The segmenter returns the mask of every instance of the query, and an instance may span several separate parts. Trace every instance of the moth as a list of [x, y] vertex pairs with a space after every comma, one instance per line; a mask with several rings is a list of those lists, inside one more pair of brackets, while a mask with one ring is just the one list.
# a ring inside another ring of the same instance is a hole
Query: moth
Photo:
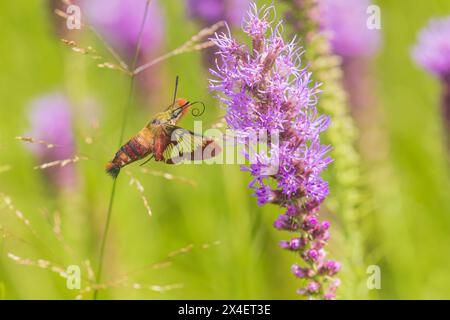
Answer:
[[[177, 126], [179, 121], [188, 111], [191, 106], [200, 102], [190, 102], [183, 98], [176, 99], [176, 93], [178, 85], [178, 76], [176, 82], [173, 103], [167, 107], [165, 111], [159, 113], [142, 129], [122, 146], [116, 153], [114, 157], [106, 166], [106, 172], [114, 178], [116, 178], [120, 172], [121, 168], [136, 161], [149, 157], [142, 165], [153, 159], [156, 161], [162, 161], [168, 164], [176, 164], [186, 160], [189, 161], [202, 160], [212, 158], [221, 152], [221, 148], [213, 138], [203, 136]], [[204, 106], [202, 102], [203, 109], [200, 113], [199, 109], [192, 110], [192, 115], [199, 116], [204, 110]], [[193, 113], [196, 110], [197, 114]]]

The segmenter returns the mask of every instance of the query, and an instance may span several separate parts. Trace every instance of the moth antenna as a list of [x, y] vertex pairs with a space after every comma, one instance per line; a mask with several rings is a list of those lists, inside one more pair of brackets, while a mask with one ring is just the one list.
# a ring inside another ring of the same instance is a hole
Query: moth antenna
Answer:
[[179, 78], [178, 74], [176, 77], [175, 84], [175, 86], [173, 98], [173, 103], [172, 101], [171, 108], [172, 106], [172, 109], [175, 104], [177, 93]]

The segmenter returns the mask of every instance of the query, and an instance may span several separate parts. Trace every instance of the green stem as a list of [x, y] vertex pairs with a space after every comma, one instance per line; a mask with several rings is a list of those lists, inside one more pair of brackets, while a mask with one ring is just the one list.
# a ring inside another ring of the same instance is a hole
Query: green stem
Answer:
[[[123, 110], [122, 121], [119, 139], [118, 148], [121, 147], [124, 136], [126, 125], [128, 118], [128, 110], [130, 107], [132, 102], [135, 83], [135, 75], [134, 71], [137, 65], [141, 43], [142, 33], [146, 22], [148, 10], [150, 4], [150, 0], [147, 0], [144, 12], [144, 15], [141, 24], [133, 59], [131, 67], [130, 81], [129, 92], [127, 101], [124, 105]], [[101, 245], [98, 269], [97, 270], [96, 282], [97, 286], [100, 283], [101, 279], [104, 257], [107, 236], [108, 234], [111, 218], [113, 205], [114, 201], [117, 182], [117, 177], [113, 182], [109, 202], [106, 221], [102, 238]], [[98, 296], [98, 288], [95, 288], [93, 296], [93, 300], [97, 300]]]

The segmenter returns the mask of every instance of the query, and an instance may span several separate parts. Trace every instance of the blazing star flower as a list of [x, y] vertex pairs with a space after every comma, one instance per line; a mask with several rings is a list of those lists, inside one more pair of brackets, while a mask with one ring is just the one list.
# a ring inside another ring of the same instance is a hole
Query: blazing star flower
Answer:
[[419, 33], [418, 41], [412, 52], [412, 56], [416, 63], [441, 80], [443, 89], [442, 92], [442, 113], [443, 119], [447, 132], [447, 140], [449, 151], [450, 149], [450, 40], [449, 36], [450, 32], [450, 17], [433, 19], [429, 22], [428, 26]]
[[249, 0], [187, 0], [187, 6], [189, 17], [200, 20], [204, 25], [210, 25], [219, 21], [223, 20], [232, 25], [239, 25], [249, 4]]
[[418, 36], [418, 40], [416, 46], [413, 48], [412, 55], [417, 64], [421, 66], [426, 70], [436, 76], [442, 79], [450, 76], [450, 17], [445, 17], [447, 18], [433, 19], [429, 22], [428, 26], [421, 30]]
[[[144, 11], [147, 0], [81, 0], [81, 5], [82, 13], [86, 15], [88, 21], [115, 47], [123, 51], [130, 57], [133, 55], [136, 45]], [[153, 0], [149, 7], [147, 20], [142, 33], [141, 47], [141, 51], [146, 53], [151, 52], [158, 51], [162, 45], [164, 40], [164, 20], [157, 1]]]
[[367, 23], [368, 16], [367, 9], [372, 2], [369, 0], [347, 0], [343, 1], [331, 0], [321, 0], [318, 2], [319, 8], [319, 18], [321, 29], [330, 34], [330, 40], [334, 53], [340, 56], [345, 57], [372, 56], [379, 49], [380, 43], [380, 34], [378, 29], [372, 30], [368, 28]]
[[[30, 149], [35, 155], [40, 163], [45, 163], [60, 160], [68, 159], [74, 156], [75, 150], [74, 141], [71, 122], [72, 118], [69, 101], [66, 96], [60, 93], [52, 93], [35, 98], [30, 104], [29, 118], [31, 126], [28, 135], [38, 140], [43, 140], [54, 145], [54, 148], [48, 148], [44, 145], [30, 145]], [[74, 184], [76, 176], [73, 166], [69, 165], [62, 167], [54, 167], [43, 170], [52, 185], [58, 187], [68, 187]]]
[[319, 207], [328, 194], [328, 183], [321, 178], [320, 173], [333, 161], [327, 154], [331, 148], [321, 144], [319, 136], [329, 126], [329, 118], [324, 115], [319, 115], [316, 106], [319, 91], [317, 85], [311, 85], [311, 75], [306, 68], [299, 68], [301, 52], [294, 41], [286, 44], [281, 35], [282, 27], [281, 21], [274, 26], [269, 19], [273, 6], [259, 10], [253, 3], [243, 26], [243, 30], [249, 38], [252, 47], [240, 43], [228, 33], [218, 34], [213, 40], [218, 48], [218, 59], [216, 68], [210, 70], [215, 79], [210, 81], [210, 89], [219, 93], [217, 97], [226, 107], [226, 120], [230, 128], [238, 132], [237, 136], [248, 136], [248, 132], [260, 132], [264, 129], [271, 137], [278, 133], [278, 143], [274, 140], [269, 141], [271, 158], [266, 157], [266, 152], [258, 153], [252, 158], [250, 150], [244, 150], [244, 157], [248, 160], [253, 159], [250, 166], [242, 167], [254, 177], [249, 185], [255, 192], [259, 205], [274, 203], [284, 208], [285, 212], [280, 215], [274, 223], [276, 229], [299, 233], [295, 238], [280, 243], [281, 248], [296, 252], [303, 261], [304, 266], [293, 265], [292, 270], [297, 277], [305, 280], [305, 286], [297, 292], [312, 298], [334, 299], [337, 284], [331, 278], [340, 268], [339, 263], [326, 259], [324, 247], [329, 237], [329, 222], [319, 222], [318, 217]]

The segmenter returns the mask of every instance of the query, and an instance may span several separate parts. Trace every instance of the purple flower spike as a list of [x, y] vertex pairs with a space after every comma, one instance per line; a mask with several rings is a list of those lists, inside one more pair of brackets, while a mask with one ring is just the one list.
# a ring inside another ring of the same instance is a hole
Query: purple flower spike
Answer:
[[280, 243], [280, 247], [284, 249], [288, 249], [290, 248], [290, 244], [289, 241], [283, 240], [281, 240]]
[[[43, 140], [54, 145], [52, 148], [48, 148], [44, 145], [30, 145], [30, 149], [35, 155], [38, 161], [44, 163], [60, 160], [68, 159], [74, 156], [75, 149], [72, 128], [72, 117], [70, 107], [70, 103], [65, 95], [58, 93], [52, 93], [34, 99], [30, 104], [30, 108], [29, 117], [31, 126], [30, 131], [26, 134], [37, 140]], [[75, 183], [76, 176], [73, 166], [69, 165], [62, 167], [57, 167], [49, 168], [43, 171], [51, 184], [56, 187], [69, 187]]]
[[320, 284], [319, 283], [315, 281], [311, 281], [309, 284], [308, 282], [307, 289], [309, 293], [314, 293], [318, 292], [319, 288], [320, 288]]
[[[136, 45], [144, 11], [146, 4], [146, 0], [81, 0], [81, 7], [82, 11], [86, 16], [88, 21], [115, 47], [123, 51], [130, 57], [133, 55]], [[149, 7], [147, 20], [142, 33], [141, 44], [141, 52], [149, 53], [156, 52], [161, 48], [164, 40], [164, 18], [156, 0], [152, 0]]]
[[284, 214], [280, 214], [278, 218], [273, 224], [276, 229], [284, 230], [289, 231], [295, 231], [298, 229], [298, 225], [295, 221], [295, 220], [288, 216]]
[[292, 250], [293, 251], [297, 251], [305, 246], [306, 246], [307, 242], [308, 241], [303, 238], [294, 238], [289, 241], [284, 240], [280, 241], [280, 247], [284, 249]]
[[340, 281], [341, 280], [337, 279], [333, 281], [326, 290], [324, 295], [324, 299], [329, 300], [335, 299], [336, 295], [336, 291], [337, 289], [340, 285]]
[[417, 43], [412, 51], [412, 55], [417, 64], [421, 66], [429, 72], [438, 77], [443, 79], [450, 76], [450, 17], [445, 17], [447, 18], [432, 19], [429, 23], [419, 34]]
[[[325, 252], [323, 248], [329, 236], [329, 222], [320, 223], [318, 217], [320, 206], [328, 194], [328, 183], [321, 178], [321, 173], [333, 161], [328, 155], [331, 148], [320, 143], [320, 135], [330, 124], [329, 117], [319, 114], [316, 108], [319, 92], [317, 84], [311, 83], [311, 75], [306, 68], [300, 67], [301, 50], [295, 41], [286, 43], [282, 37], [283, 24], [270, 21], [275, 14], [273, 6], [259, 9], [253, 4], [247, 16], [244, 20], [242, 29], [249, 39], [251, 46], [239, 43], [229, 32], [218, 34], [212, 40], [218, 47], [216, 68], [210, 70], [215, 79], [210, 80], [210, 90], [216, 91], [218, 100], [225, 105], [227, 126], [235, 131], [237, 137], [248, 137], [250, 132], [266, 132], [268, 137], [276, 135], [279, 139], [270, 139], [268, 146], [270, 157], [264, 152], [257, 153], [246, 141], [241, 141], [245, 147], [244, 156], [250, 164], [243, 167], [253, 178], [249, 185], [255, 192], [259, 205], [269, 203], [276, 204], [284, 208], [285, 213], [280, 214], [273, 225], [276, 229], [299, 233], [298, 237], [279, 243], [282, 248], [292, 251], [303, 259], [304, 267], [297, 265], [292, 266], [292, 271], [296, 277], [309, 280], [306, 287], [300, 288], [298, 292], [313, 298], [325, 298], [327, 288], [333, 280], [324, 273], [319, 274], [314, 271], [324, 264]], [[256, 155], [250, 158], [250, 150], [255, 151]], [[336, 290], [333, 286], [330, 294]]]
[[321, 228], [324, 230], [328, 230], [330, 226], [330, 222], [328, 221], [323, 221], [321, 224]]
[[250, 2], [249, 0], [187, 0], [187, 5], [188, 13], [190, 17], [201, 21], [205, 24], [212, 24], [217, 22], [223, 20], [232, 25], [239, 25]]
[[302, 243], [300, 239], [299, 238], [295, 238], [291, 240], [290, 245], [290, 249], [293, 250], [297, 250], [301, 247]]
[[287, 208], [286, 213], [287, 215], [292, 216], [297, 216], [298, 214], [298, 210], [295, 206], [291, 205], [290, 204]]
[[446, 138], [449, 152], [450, 150], [450, 36], [450, 16], [444, 18], [436, 19], [432, 19], [429, 23], [419, 34], [417, 43], [412, 51], [412, 55], [416, 63], [432, 74], [440, 79], [442, 83], [441, 111], [444, 124], [447, 134]]
[[304, 279], [313, 277], [315, 273], [314, 272], [312, 269], [304, 268], [301, 267], [295, 264], [291, 267], [291, 269], [292, 273], [298, 278]]
[[367, 25], [368, 18], [367, 9], [371, 5], [371, 0], [347, 0], [343, 1], [333, 0], [321, 0], [319, 3], [319, 20], [321, 24], [321, 29], [329, 34], [332, 47], [335, 54], [346, 57], [371, 56], [376, 53], [380, 46], [380, 33], [378, 29], [369, 29]]
[[316, 217], [314, 216], [310, 216], [305, 219], [305, 220], [302, 227], [305, 231], [309, 230], [315, 227], [318, 223], [318, 221]]
[[261, 186], [255, 190], [255, 196], [259, 197], [258, 198], [258, 205], [262, 206], [263, 205], [273, 200], [275, 196], [273, 190], [268, 186]]
[[307, 257], [312, 260], [315, 261], [316, 261], [319, 256], [319, 255], [318, 251], [314, 249], [311, 249], [307, 251]]
[[319, 273], [329, 275], [327, 276], [332, 276], [338, 272], [341, 268], [341, 264], [338, 262], [331, 260], [327, 260], [323, 265], [319, 267]]

